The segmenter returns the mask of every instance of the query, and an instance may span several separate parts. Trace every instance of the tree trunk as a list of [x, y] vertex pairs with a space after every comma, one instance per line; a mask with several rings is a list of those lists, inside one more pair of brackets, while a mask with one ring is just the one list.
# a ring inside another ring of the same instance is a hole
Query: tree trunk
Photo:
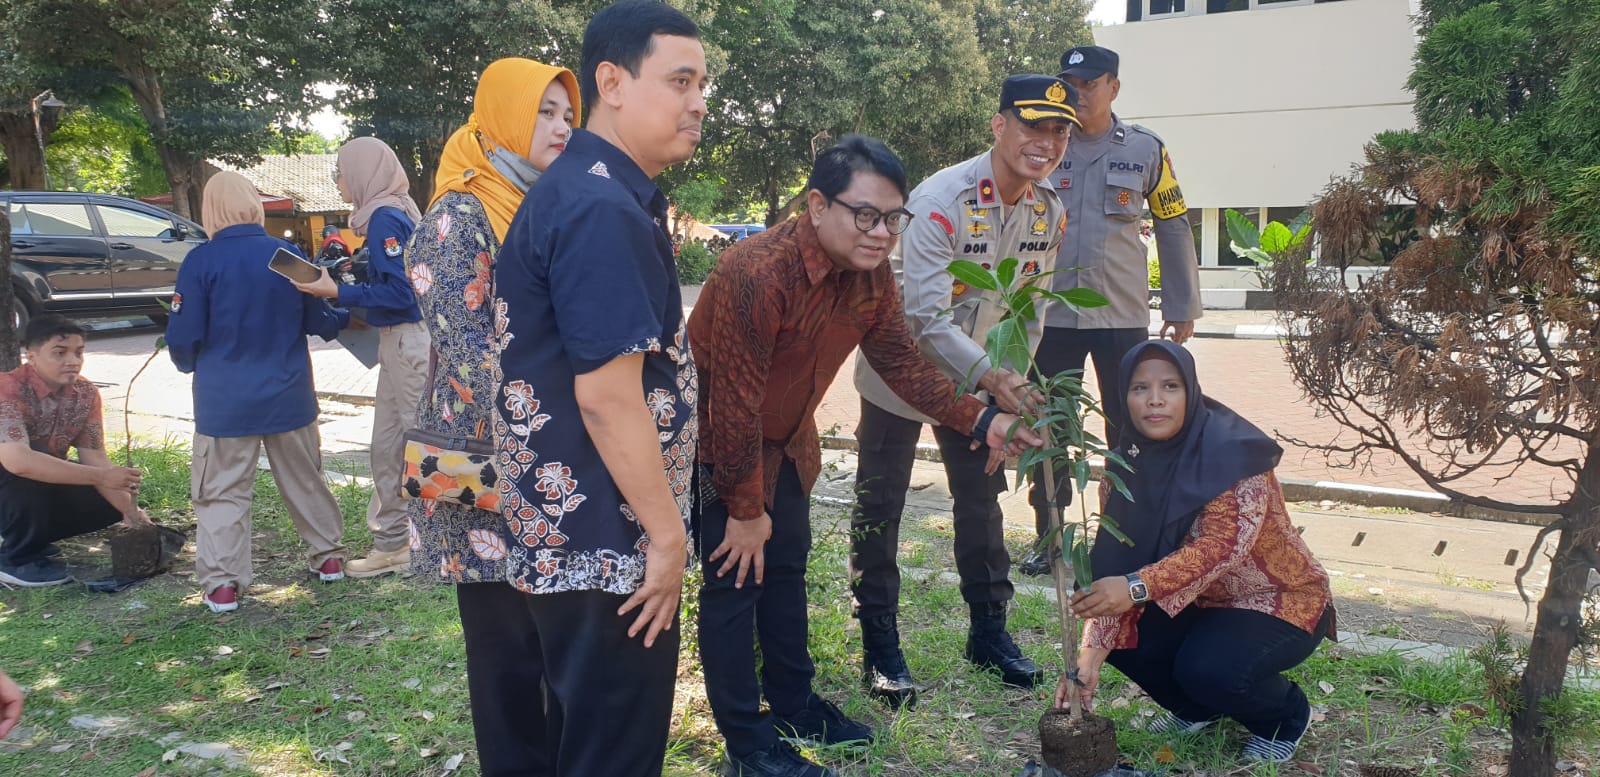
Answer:
[[[3, 150], [8, 163], [10, 186], [17, 190], [45, 190], [43, 157], [40, 151], [31, 113], [0, 113], [0, 146]], [[45, 124], [41, 115], [41, 130], [47, 132], [53, 128]]]
[[1591, 566], [1589, 555], [1600, 541], [1600, 504], [1583, 494], [1600, 494], [1600, 446], [1591, 446], [1572, 501], [1573, 509], [1563, 516], [1569, 525], [1560, 532], [1545, 593], [1540, 600], [1525, 671], [1519, 685], [1522, 708], [1512, 716], [1512, 750], [1509, 763], [1509, 777], [1545, 777], [1555, 772], [1556, 754], [1554, 744], [1544, 728], [1545, 717], [1540, 704], [1561, 695], [1571, 655], [1582, 627], [1582, 603]]
[[160, 82], [154, 70], [141, 61], [119, 59], [117, 63], [119, 72], [127, 82], [133, 97], [149, 127], [150, 133], [173, 197], [173, 211], [184, 217], [199, 220], [201, 193], [201, 160], [173, 146], [171, 134], [166, 115]]
[[20, 342], [21, 334], [13, 326], [12, 306], [16, 304], [10, 279], [12, 251], [8, 208], [0, 207], [0, 278], [4, 278], [6, 282], [0, 283], [0, 371], [7, 371], [17, 368], [20, 360]]

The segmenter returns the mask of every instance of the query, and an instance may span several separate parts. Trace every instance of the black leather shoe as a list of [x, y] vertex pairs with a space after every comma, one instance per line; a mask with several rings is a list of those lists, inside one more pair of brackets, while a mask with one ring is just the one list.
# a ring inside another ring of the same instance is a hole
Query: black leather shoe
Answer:
[[805, 758], [786, 742], [779, 740], [771, 748], [741, 757], [725, 754], [718, 777], [838, 777], [835, 772]]
[[1033, 661], [1022, 654], [1006, 628], [1006, 604], [1002, 602], [971, 606], [972, 620], [964, 656], [977, 667], [998, 672], [1005, 684], [1030, 690], [1043, 680], [1043, 672]]
[[836, 705], [813, 694], [803, 710], [785, 715], [774, 715], [775, 724], [782, 738], [801, 741], [821, 746], [842, 745], [866, 747], [873, 743], [874, 735], [870, 727], [846, 717]]
[[1024, 575], [1035, 577], [1048, 576], [1052, 573], [1049, 556], [1043, 547], [1036, 545], [1024, 558], [1017, 563], [1016, 568]]
[[915, 682], [910, 673], [899, 644], [896, 616], [891, 614], [861, 619], [864, 646], [863, 655], [862, 685], [869, 695], [894, 709], [911, 709], [915, 707], [919, 693], [927, 689]]

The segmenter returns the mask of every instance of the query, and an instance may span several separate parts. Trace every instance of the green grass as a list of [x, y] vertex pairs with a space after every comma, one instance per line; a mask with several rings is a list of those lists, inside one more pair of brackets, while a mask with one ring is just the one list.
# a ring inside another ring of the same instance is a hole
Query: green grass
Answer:
[[[17, 777], [53, 775], [134, 775], [155, 765], [161, 775], [443, 775], [451, 755], [465, 754], [454, 774], [477, 775], [459, 628], [451, 589], [404, 577], [322, 585], [306, 572], [301, 547], [267, 475], [255, 484], [256, 580], [239, 611], [219, 618], [200, 606], [198, 589], [183, 569], [115, 595], [91, 594], [79, 586], [0, 592], [0, 664], [30, 691], [22, 730], [0, 747], [0, 774]], [[911, 668], [930, 689], [916, 710], [894, 714], [867, 699], [858, 686], [859, 630], [850, 614], [846, 570], [848, 543], [842, 518], [818, 509], [810, 573], [811, 643], [820, 692], [878, 730], [878, 742], [864, 754], [836, 749], [811, 753], [845, 775], [1009, 775], [1037, 751], [1036, 722], [1051, 688], [1030, 692], [1007, 688], [961, 659], [968, 613], [955, 583], [938, 574], [907, 574], [902, 595], [902, 630]], [[1425, 775], [1479, 774], [1501, 759], [1509, 737], [1485, 696], [1481, 672], [1464, 660], [1429, 665], [1394, 654], [1359, 656], [1326, 646], [1293, 673], [1325, 719], [1314, 724], [1299, 757], [1330, 774], [1354, 774], [1354, 763], [1409, 765]], [[1157, 737], [1140, 730], [1155, 708], [1108, 667], [1098, 708], [1118, 723], [1120, 749], [1131, 764], [1179, 775], [1267, 775], [1300, 773], [1291, 768], [1245, 767], [1235, 758], [1245, 733], [1229, 722], [1190, 738]], [[711, 721], [696, 655], [691, 575], [673, 731], [665, 773], [672, 776], [714, 774], [722, 745]], [[187, 452], [171, 445], [135, 452], [146, 473], [143, 501], [158, 519], [193, 530], [187, 507]], [[1040, 593], [1026, 591], [1013, 606], [1011, 626], [1024, 650], [1055, 674], [1060, 671], [1054, 606]], [[949, 518], [909, 518], [902, 530], [903, 557], [926, 569], [947, 572], [951, 567]], [[1600, 693], [1570, 693], [1569, 757], [1594, 762]], [[364, 489], [337, 487], [353, 551], [365, 551]], [[237, 764], [164, 754], [184, 743], [224, 742], [245, 757]], [[80, 715], [126, 716], [126, 728], [100, 733], [78, 730], [69, 721]], [[68, 544], [69, 562], [93, 559], [86, 544]]]

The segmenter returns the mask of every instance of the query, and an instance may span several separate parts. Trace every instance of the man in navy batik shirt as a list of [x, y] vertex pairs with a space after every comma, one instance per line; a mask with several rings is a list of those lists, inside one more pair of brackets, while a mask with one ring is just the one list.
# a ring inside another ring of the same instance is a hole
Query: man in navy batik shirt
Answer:
[[512, 536], [506, 599], [472, 602], [493, 612], [463, 622], [519, 618], [527, 643], [502, 645], [496, 654], [468, 658], [521, 663], [544, 682], [546, 697], [504, 704], [510, 725], [546, 736], [493, 744], [504, 759], [525, 761], [529, 773], [653, 777], [661, 772], [671, 717], [679, 636], [674, 624], [687, 559], [687, 531], [696, 440], [696, 377], [686, 342], [676, 267], [665, 225], [666, 198], [651, 181], [667, 167], [690, 158], [699, 140], [706, 83], [704, 54], [694, 22], [663, 2], [624, 0], [596, 14], [584, 35], [581, 80], [583, 105], [590, 108], [588, 131], [578, 130], [520, 207], [497, 259], [494, 346], [499, 354], [493, 426], [504, 516]]

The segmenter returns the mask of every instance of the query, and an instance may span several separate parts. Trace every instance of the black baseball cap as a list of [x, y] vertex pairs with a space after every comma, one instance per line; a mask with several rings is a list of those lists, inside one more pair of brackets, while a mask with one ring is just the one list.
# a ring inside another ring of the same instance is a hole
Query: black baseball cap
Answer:
[[1088, 80], [1107, 74], [1117, 78], [1120, 59], [1116, 52], [1100, 46], [1082, 46], [1069, 49], [1062, 55], [1060, 63], [1062, 70], [1060, 77], [1071, 76]]
[[1076, 111], [1079, 95], [1075, 88], [1056, 77], [1039, 74], [1022, 74], [1008, 77], [1002, 85], [999, 112], [1014, 110], [1021, 121], [1030, 125], [1049, 120], [1063, 120], [1082, 127]]

